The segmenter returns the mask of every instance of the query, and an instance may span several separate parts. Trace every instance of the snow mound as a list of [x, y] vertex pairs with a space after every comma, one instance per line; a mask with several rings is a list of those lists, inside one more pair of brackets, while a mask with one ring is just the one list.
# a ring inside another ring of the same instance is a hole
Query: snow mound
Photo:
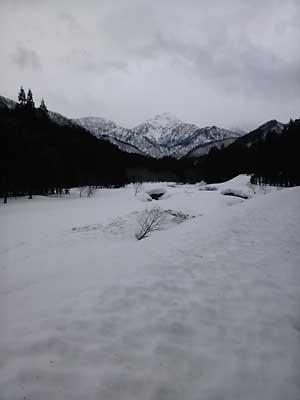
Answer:
[[201, 185], [199, 188], [200, 191], [217, 191], [219, 190], [222, 195], [234, 196], [239, 197], [244, 199], [248, 199], [252, 198], [255, 193], [255, 186], [250, 183], [250, 176], [246, 175], [240, 175], [228, 181], [221, 183], [212, 184], [208, 185]]
[[218, 186], [230, 185], [233, 187], [243, 185], [249, 185], [250, 183], [251, 175], [241, 174], [225, 182], [218, 184]]
[[141, 201], [146, 202], [152, 201], [152, 198], [148, 193], [144, 192], [139, 192], [141, 193], [137, 193], [136, 197]]
[[220, 191], [222, 195], [234, 196], [245, 199], [249, 199], [252, 198], [255, 193], [255, 191], [254, 187], [250, 182], [250, 176], [246, 175], [240, 175], [228, 181], [218, 185], [217, 186], [222, 190]]
[[158, 188], [151, 189], [146, 191], [146, 195], [147, 193], [152, 199], [157, 200], [163, 197], [167, 192], [166, 188], [160, 187]]
[[226, 188], [221, 191], [221, 194], [230, 196], [234, 196], [239, 197], [244, 199], [248, 199], [253, 197], [253, 193], [250, 189], [240, 188]]

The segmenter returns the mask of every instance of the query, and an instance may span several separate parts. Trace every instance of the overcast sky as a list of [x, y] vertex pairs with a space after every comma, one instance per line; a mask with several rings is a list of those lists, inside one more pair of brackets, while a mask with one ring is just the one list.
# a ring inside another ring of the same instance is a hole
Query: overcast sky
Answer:
[[183, 120], [203, 126], [212, 124], [229, 128], [235, 126], [250, 128], [273, 118], [286, 122], [290, 117], [300, 118], [300, 0], [67, 0], [0, 0], [0, 94], [15, 99], [20, 85], [31, 88], [37, 103], [43, 95], [49, 108], [70, 117], [99, 116], [109, 118], [129, 128], [161, 112], [170, 112]]

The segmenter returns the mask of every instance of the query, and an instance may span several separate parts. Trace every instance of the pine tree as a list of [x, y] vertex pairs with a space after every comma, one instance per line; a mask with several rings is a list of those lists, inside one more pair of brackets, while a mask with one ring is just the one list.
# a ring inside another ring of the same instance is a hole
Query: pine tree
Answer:
[[33, 109], [35, 108], [35, 103], [34, 105], [33, 97], [31, 89], [29, 89], [27, 95], [26, 104], [27, 108], [32, 110]]
[[39, 107], [39, 111], [43, 113], [42, 114], [49, 116], [48, 115], [48, 110], [43, 98], [42, 99]]
[[26, 96], [23, 86], [21, 86], [20, 89], [18, 96], [18, 104], [20, 107], [24, 107], [26, 103]]

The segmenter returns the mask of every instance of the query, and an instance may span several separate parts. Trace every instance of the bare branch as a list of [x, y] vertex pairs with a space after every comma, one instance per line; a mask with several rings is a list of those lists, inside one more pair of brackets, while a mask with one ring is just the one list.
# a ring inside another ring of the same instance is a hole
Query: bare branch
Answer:
[[158, 230], [162, 225], [165, 221], [166, 218], [165, 213], [162, 209], [158, 207], [155, 207], [151, 209], [145, 209], [138, 220], [138, 230], [136, 234], [136, 239], [140, 240], [147, 236], [151, 232]]

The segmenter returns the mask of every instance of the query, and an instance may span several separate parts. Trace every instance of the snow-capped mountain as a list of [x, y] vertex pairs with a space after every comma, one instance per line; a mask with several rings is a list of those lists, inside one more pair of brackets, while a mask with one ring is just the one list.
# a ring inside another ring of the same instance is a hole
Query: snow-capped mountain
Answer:
[[89, 131], [98, 138], [102, 138], [110, 141], [124, 151], [147, 155], [157, 158], [163, 157], [164, 154], [159, 145], [155, 140], [143, 135], [141, 135], [133, 130], [121, 127], [112, 121], [99, 117], [87, 117], [83, 118], [75, 119], [73, 121]]
[[[219, 143], [226, 145], [231, 143], [239, 137], [237, 133], [214, 126], [210, 127], [200, 128], [194, 124], [185, 123], [168, 113], [163, 113], [154, 117], [131, 129], [124, 128], [107, 119], [96, 117], [91, 117], [76, 119], [74, 121], [98, 137], [106, 138], [115, 144], [123, 150], [128, 151], [128, 146], [134, 146], [130, 148], [131, 152], [135, 152], [149, 155], [156, 158], [160, 158], [166, 156], [172, 156], [177, 158], [181, 158], [185, 156], [197, 156], [192, 151], [201, 147], [201, 155], [206, 154], [211, 146], [209, 146], [212, 142]], [[127, 143], [127, 149], [124, 148], [124, 143]]]
[[[190, 136], [188, 136], [183, 140], [175, 145], [171, 150], [172, 154], [176, 157], [182, 157], [186, 156], [193, 157], [197, 155], [202, 155], [207, 154], [211, 147], [215, 146], [219, 147], [223, 144], [225, 146], [230, 144], [240, 136], [237, 133], [229, 131], [225, 129], [212, 126], [198, 129]], [[201, 153], [199, 150], [201, 147]], [[198, 154], [196, 151], [198, 148]]]
[[170, 148], [183, 140], [187, 137], [193, 134], [199, 128], [195, 125], [182, 122], [177, 118], [168, 113], [165, 113], [157, 115], [152, 119], [150, 119], [132, 129], [135, 130], [134, 131], [153, 140], [157, 141], [161, 145]]

